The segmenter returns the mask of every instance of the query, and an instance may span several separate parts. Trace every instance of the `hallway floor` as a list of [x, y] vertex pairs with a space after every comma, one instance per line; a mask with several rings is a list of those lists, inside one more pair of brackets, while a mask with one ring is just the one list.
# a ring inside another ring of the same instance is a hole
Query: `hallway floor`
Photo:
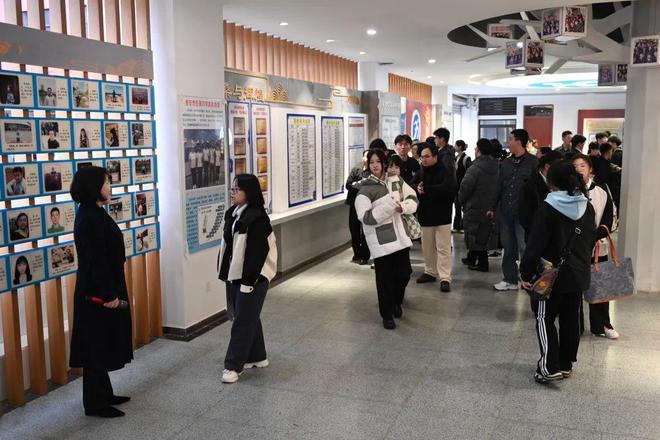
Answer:
[[[532, 380], [538, 353], [533, 318], [525, 292], [495, 293], [490, 285], [499, 280], [499, 260], [491, 260], [490, 274], [469, 272], [455, 255], [453, 292], [441, 294], [438, 283], [418, 285], [413, 281], [423, 269], [419, 248], [411, 253], [415, 272], [407, 291], [403, 317], [394, 331], [383, 330], [378, 313], [373, 270], [348, 263], [351, 254], [348, 250], [272, 288], [265, 302], [263, 320], [271, 367], [264, 370], [247, 370], [237, 384], [223, 385], [220, 380], [231, 323], [226, 323], [188, 343], [160, 339], [136, 351], [134, 363], [111, 375], [116, 394], [132, 396], [132, 401], [119, 407], [128, 413], [122, 419], [104, 420], [83, 416], [81, 398], [82, 380], [77, 380], [0, 417], [0, 439], [262, 439], [589, 439], [660, 438], [660, 295], [641, 294], [612, 305], [612, 321], [622, 337], [614, 342], [584, 334], [572, 378], [542, 387]], [[462, 235], [454, 235], [459, 252], [463, 252]]]

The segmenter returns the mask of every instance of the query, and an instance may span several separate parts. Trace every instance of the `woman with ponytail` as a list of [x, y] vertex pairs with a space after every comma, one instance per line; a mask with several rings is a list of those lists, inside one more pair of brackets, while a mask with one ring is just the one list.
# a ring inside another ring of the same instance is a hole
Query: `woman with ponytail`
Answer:
[[[536, 316], [536, 327], [541, 355], [534, 378], [539, 383], [565, 379], [572, 375], [572, 363], [576, 362], [580, 337], [579, 322], [579, 312], [583, 292], [589, 287], [591, 257], [596, 235], [594, 207], [589, 203], [583, 178], [575, 169], [571, 162], [563, 161], [550, 166], [547, 177], [551, 192], [536, 212], [521, 265], [522, 288], [529, 289], [543, 259], [557, 267], [563, 259], [549, 299], [541, 301], [532, 300], [531, 306]], [[559, 321], [559, 333], [554, 325], [557, 317]]]

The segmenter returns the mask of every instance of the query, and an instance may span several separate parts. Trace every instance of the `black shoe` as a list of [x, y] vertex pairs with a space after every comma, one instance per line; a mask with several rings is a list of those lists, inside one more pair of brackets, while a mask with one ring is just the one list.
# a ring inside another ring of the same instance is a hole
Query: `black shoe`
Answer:
[[443, 292], [449, 292], [451, 291], [451, 287], [449, 281], [443, 280], [442, 282], [441, 280], [441, 285], [440, 285], [442, 293]]
[[476, 264], [470, 259], [468, 258], [462, 258], [461, 261], [464, 265], [469, 266]]
[[125, 403], [131, 400], [131, 398], [127, 396], [112, 396], [110, 400], [110, 404], [113, 405], [117, 405]]
[[385, 329], [391, 330], [396, 328], [396, 325], [394, 320], [392, 319], [383, 319], [383, 325]]
[[363, 260], [358, 260], [357, 264], [362, 265], [360, 266], [369, 264], [368, 260], [362, 259]]
[[350, 260], [350, 263], [357, 264], [359, 264], [359, 261], [361, 260], [354, 258]]
[[111, 406], [110, 406], [97, 410], [85, 410], [85, 416], [96, 416], [102, 418], [112, 418], [121, 417], [125, 415], [125, 413]]
[[401, 305], [395, 305], [394, 307], [393, 316], [398, 319], [402, 318], [403, 311]]
[[436, 278], [432, 276], [425, 273], [424, 272], [416, 281], [416, 283], [420, 284], [424, 283], [435, 282], [436, 280]]
[[488, 272], [489, 270], [490, 269], [486, 266], [481, 266], [474, 264], [472, 264], [468, 266], [468, 268], [469, 270], [485, 272]]

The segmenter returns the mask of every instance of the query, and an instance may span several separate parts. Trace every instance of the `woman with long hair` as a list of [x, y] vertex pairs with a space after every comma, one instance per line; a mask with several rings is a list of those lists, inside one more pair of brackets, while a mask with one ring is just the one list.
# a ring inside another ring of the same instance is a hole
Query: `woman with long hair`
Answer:
[[32, 277], [29, 263], [28, 259], [24, 256], [20, 256], [16, 261], [14, 273], [13, 285], [20, 285], [28, 283], [32, 281]]

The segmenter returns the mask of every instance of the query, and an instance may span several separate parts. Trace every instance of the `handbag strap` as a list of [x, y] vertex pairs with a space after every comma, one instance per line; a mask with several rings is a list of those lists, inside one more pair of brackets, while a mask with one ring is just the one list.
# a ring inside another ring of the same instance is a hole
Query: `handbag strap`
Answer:
[[557, 268], [560, 268], [570, 256], [572, 252], [572, 246], [576, 237], [581, 235], [582, 231], [578, 226], [577, 220], [574, 223], [574, 230], [567, 242], [561, 253], [560, 259]]
[[[599, 226], [605, 228], [607, 232], [607, 238], [609, 246], [609, 253], [616, 267], [620, 267], [620, 261], [617, 255], [617, 251], [610, 233], [609, 228], [605, 225]], [[594, 251], [594, 269], [597, 273], [599, 270], [599, 260], [601, 244], [599, 239], [596, 243]]]

